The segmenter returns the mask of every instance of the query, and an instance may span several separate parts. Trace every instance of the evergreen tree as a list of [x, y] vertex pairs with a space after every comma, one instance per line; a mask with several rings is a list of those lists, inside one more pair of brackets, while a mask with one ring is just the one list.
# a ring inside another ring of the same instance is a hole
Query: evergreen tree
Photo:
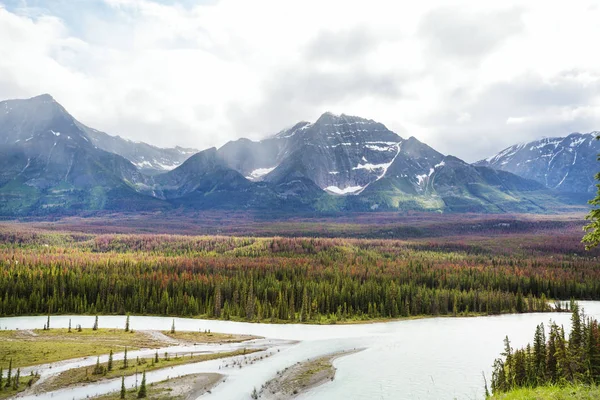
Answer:
[[113, 353], [112, 348], [110, 351], [107, 365], [107, 369], [109, 372], [112, 371], [113, 367]]
[[0, 367], [0, 390], [2, 390], [3, 386], [3, 369], [4, 368]]
[[11, 386], [12, 382], [11, 383], [12, 375], [12, 357], [9, 361], [9, 366], [7, 374], [7, 381], [5, 385], [6, 388], [8, 388]]
[[309, 316], [309, 303], [307, 291], [306, 286], [303, 289], [302, 303], [301, 308], [301, 322], [305, 322], [308, 320]]
[[98, 330], [98, 316], [96, 316], [95, 319], [95, 321], [92, 329], [95, 331]]
[[156, 351], [154, 359], [154, 362], [157, 363], [159, 362], [159, 358], [158, 351]]
[[138, 398], [145, 398], [147, 397], [146, 388], [146, 373], [144, 370], [141, 383], [138, 393]]
[[122, 375], [121, 389], [120, 393], [120, 397], [121, 399], [125, 399], [126, 393], [126, 391], [124, 379], [124, 375]]
[[71, 330], [71, 319], [69, 319], [68, 332], [69, 333], [73, 332]]
[[13, 390], [18, 390], [20, 383], [20, 367], [19, 369], [18, 367], [17, 372], [14, 378], [13, 385]]
[[93, 372], [94, 375], [100, 375], [104, 373], [104, 369], [100, 363], [99, 359], [99, 355], [97, 358], [97, 362]]
[[50, 315], [49, 313], [47, 317], [46, 330], [48, 330], [50, 329]]
[[127, 347], [125, 347], [124, 354], [123, 365], [122, 369], [124, 369], [128, 368], [127, 350]]
[[[594, 207], [585, 218], [591, 222], [583, 228], [586, 232], [583, 241], [586, 245], [586, 249], [590, 249], [600, 244], [600, 183], [596, 185], [598, 188], [597, 196], [593, 199], [588, 202]], [[595, 179], [600, 181], [600, 172], [595, 175]], [[597, 136], [596, 139], [600, 140], [600, 136]], [[600, 161], [600, 154], [598, 158]]]
[[216, 318], [220, 318], [221, 316], [222, 304], [221, 305], [222, 301], [221, 286], [218, 282], [215, 288], [214, 301], [214, 314]]
[[127, 313], [126, 320], [125, 328], [125, 332], [129, 332], [130, 330], [130, 317], [129, 313]]
[[173, 318], [171, 329], [170, 332], [171, 334], [175, 334], [176, 330], [175, 332], [175, 323]]
[[546, 340], [544, 328], [544, 324], [539, 324], [536, 328], [534, 339], [533, 356], [533, 373], [535, 377], [536, 382], [545, 380], [546, 368], [546, 360], [547, 356], [546, 351]]

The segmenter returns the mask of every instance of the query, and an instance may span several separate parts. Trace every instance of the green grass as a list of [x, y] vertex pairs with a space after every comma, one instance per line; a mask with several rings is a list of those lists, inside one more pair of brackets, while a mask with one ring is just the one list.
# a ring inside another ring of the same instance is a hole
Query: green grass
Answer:
[[115, 329], [100, 329], [95, 331], [91, 329], [84, 329], [78, 333], [74, 328], [70, 334], [66, 329], [52, 329], [48, 331], [41, 330], [25, 331], [0, 331], [0, 366], [7, 368], [10, 359], [12, 359], [14, 368], [43, 364], [74, 358], [106, 354], [113, 350], [113, 352], [122, 352], [126, 347], [131, 350], [142, 348], [155, 348], [164, 346], [164, 343], [151, 338], [145, 334], [137, 331], [133, 333]]
[[600, 387], [594, 386], [577, 385], [562, 387], [556, 386], [540, 387], [533, 389], [526, 388], [514, 390], [513, 391], [492, 396], [490, 400], [587, 400], [600, 399]]
[[[29, 387], [32, 384], [39, 379], [39, 376], [30, 376], [28, 375], [24, 376], [20, 376], [19, 382], [19, 386], [16, 390], [11, 386], [7, 388], [5, 387], [6, 383], [6, 375], [7, 371], [5, 369], [3, 372], [4, 376], [2, 380], [2, 385], [0, 388], [0, 399], [5, 399], [10, 398], [23, 391]], [[13, 378], [17, 370], [12, 370]]]
[[235, 351], [209, 354], [182, 354], [177, 357], [171, 356], [167, 359], [162, 355], [159, 356], [159, 362], [155, 363], [154, 358], [132, 359], [128, 359], [128, 367], [124, 368], [122, 359], [114, 360], [112, 371], [107, 371], [107, 363], [100, 363], [105, 372], [100, 374], [94, 374], [95, 365], [71, 369], [63, 372], [40, 384], [37, 389], [45, 392], [49, 392], [62, 388], [82, 383], [90, 383], [125, 376], [129, 376], [139, 373], [172, 367], [185, 364], [194, 363], [241, 355], [249, 354], [262, 350], [258, 349], [240, 349]]

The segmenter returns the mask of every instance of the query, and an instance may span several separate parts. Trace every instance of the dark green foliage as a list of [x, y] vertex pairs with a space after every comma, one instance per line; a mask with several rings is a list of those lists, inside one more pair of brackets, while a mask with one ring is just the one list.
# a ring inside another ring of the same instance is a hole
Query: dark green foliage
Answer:
[[99, 357], [97, 357], [97, 362], [95, 367], [92, 373], [95, 375], [103, 375], [105, 372], [105, 368], [100, 363]]
[[123, 374], [122, 378], [120, 394], [120, 398], [123, 399], [125, 399], [126, 393], [126, 389], [124, 381], [124, 376]]
[[129, 313], [127, 313], [126, 320], [125, 328], [125, 332], [129, 332], [130, 330], [130, 317]]
[[96, 316], [95, 319], [95, 321], [92, 329], [94, 330], [98, 330], [98, 316]]
[[[583, 242], [586, 243], [586, 248], [590, 249], [600, 244], [600, 184], [597, 184], [598, 189], [597, 196], [588, 202], [594, 207], [585, 218], [591, 222], [583, 228], [587, 232], [583, 239]], [[600, 172], [595, 175], [596, 180], [600, 181]], [[600, 140], [600, 135], [596, 139]], [[598, 157], [600, 161], [600, 154]]]
[[110, 351], [107, 366], [107, 371], [112, 371], [113, 369], [113, 352], [111, 349]]
[[123, 365], [122, 369], [124, 369], [128, 368], [127, 350], [127, 346], [124, 351], [124, 354]]
[[[191, 237], [160, 235], [115, 236], [101, 235], [82, 242], [50, 248], [35, 244], [5, 244], [0, 250], [0, 316], [44, 313], [51, 308], [55, 313], [102, 314], [155, 314], [260, 321], [329, 322], [359, 319], [395, 318], [422, 315], [498, 314], [508, 312], [548, 311], [547, 298], [600, 298], [600, 271], [594, 258], [553, 252], [548, 255], [532, 247], [505, 255], [505, 247], [497, 254], [491, 245], [487, 252], [465, 244], [411, 243], [384, 240]], [[10, 236], [11, 243], [18, 243], [18, 238]]]
[[7, 388], [9, 388], [11, 386], [12, 382], [11, 383], [12, 375], [12, 357], [9, 361], [9, 366], [7, 374], [7, 380], [5, 386]]
[[146, 384], [146, 373], [144, 370], [141, 383], [138, 393], [138, 398], [145, 398], [147, 397]]
[[600, 384], [600, 333], [597, 320], [585, 320], [576, 303], [572, 303], [572, 327], [569, 340], [565, 339], [564, 329], [552, 322], [549, 327], [549, 336], [546, 342], [543, 324], [536, 327], [533, 348], [530, 344], [524, 349], [512, 350], [507, 337], [505, 341], [505, 350], [502, 354], [503, 358], [496, 359], [493, 366], [492, 389], [494, 393], [506, 392], [517, 388], [559, 384]]

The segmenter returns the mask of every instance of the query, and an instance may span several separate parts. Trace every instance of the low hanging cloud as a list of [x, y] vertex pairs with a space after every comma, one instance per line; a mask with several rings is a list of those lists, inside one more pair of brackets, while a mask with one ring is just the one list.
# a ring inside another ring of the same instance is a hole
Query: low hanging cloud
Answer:
[[380, 121], [403, 136], [415, 136], [441, 151], [472, 161], [486, 157], [515, 142], [600, 128], [600, 55], [590, 50], [589, 39], [600, 36], [600, 9], [588, 0], [575, 3], [510, 1], [495, 4], [471, 0], [452, 1], [432, 0], [402, 4], [379, 0], [368, 3], [333, 0], [320, 1], [234, 0], [205, 1], [101, 0], [91, 2], [6, 0], [0, 7], [0, 99], [29, 97], [49, 92], [83, 123], [113, 134], [162, 146], [180, 145], [202, 149], [242, 137], [261, 138], [302, 120], [314, 120], [325, 111], [353, 114]]

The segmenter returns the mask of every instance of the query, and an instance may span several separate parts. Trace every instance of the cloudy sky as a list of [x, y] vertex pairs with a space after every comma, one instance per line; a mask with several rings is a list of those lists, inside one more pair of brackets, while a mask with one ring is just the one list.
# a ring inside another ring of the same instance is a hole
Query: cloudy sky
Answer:
[[0, 0], [0, 99], [23, 98], [49, 92], [79, 120], [95, 128], [135, 140], [163, 146], [183, 145], [203, 149], [240, 137], [260, 139], [302, 120], [312, 121], [325, 111], [357, 115], [379, 121], [404, 137], [415, 136], [440, 151], [473, 161], [490, 155], [516, 142], [600, 129], [600, 6], [596, 0], [490, 1], [209, 0]]

